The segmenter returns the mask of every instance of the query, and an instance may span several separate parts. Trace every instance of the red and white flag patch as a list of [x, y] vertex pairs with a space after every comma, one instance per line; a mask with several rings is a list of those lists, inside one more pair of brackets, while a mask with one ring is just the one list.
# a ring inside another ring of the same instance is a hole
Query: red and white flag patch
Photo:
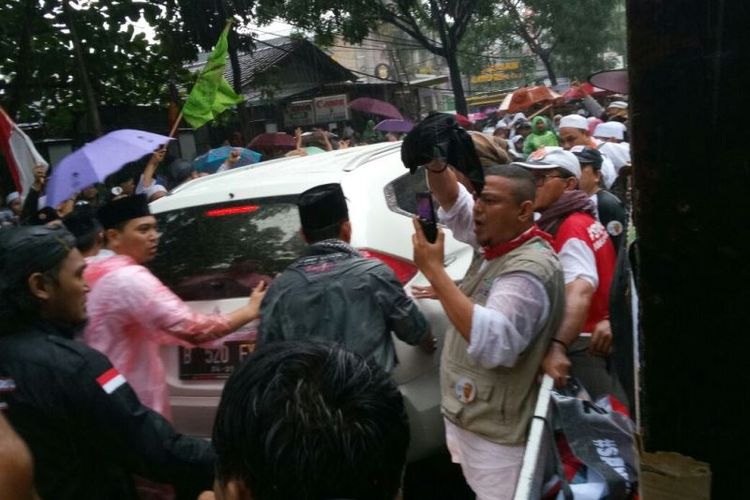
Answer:
[[111, 394], [113, 392], [121, 386], [127, 382], [124, 376], [118, 372], [115, 368], [111, 368], [98, 377], [96, 378], [97, 382], [107, 394]]

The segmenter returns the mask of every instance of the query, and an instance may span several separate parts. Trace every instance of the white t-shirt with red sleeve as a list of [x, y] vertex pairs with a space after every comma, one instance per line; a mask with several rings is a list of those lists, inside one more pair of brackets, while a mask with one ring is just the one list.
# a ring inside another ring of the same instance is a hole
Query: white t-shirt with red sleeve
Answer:
[[616, 256], [614, 246], [605, 228], [594, 217], [582, 212], [576, 212], [567, 217], [560, 226], [555, 236], [553, 247], [557, 251], [563, 270], [566, 285], [577, 279], [587, 280], [595, 289], [587, 318], [582, 333], [591, 333], [598, 322], [609, 317], [609, 295], [616, 262]]

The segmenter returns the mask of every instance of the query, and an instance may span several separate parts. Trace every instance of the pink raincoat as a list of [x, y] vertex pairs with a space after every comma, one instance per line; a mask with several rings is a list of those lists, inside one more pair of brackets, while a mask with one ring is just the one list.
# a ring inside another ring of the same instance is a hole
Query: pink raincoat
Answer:
[[158, 351], [161, 345], [179, 345], [190, 347], [224, 335], [230, 331], [228, 320], [222, 315], [203, 315], [195, 313], [144, 266], [139, 265], [129, 256], [118, 255], [101, 260], [93, 260], [85, 270], [84, 277], [91, 287], [87, 300], [89, 322], [84, 334], [84, 342], [108, 356], [113, 365], [124, 375], [142, 402], [171, 421], [171, 412], [166, 381], [166, 371]]

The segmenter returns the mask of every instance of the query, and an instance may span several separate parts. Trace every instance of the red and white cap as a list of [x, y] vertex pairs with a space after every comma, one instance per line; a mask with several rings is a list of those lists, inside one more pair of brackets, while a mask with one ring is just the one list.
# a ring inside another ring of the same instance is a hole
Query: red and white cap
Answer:
[[579, 180], [581, 176], [581, 169], [579, 160], [574, 154], [559, 147], [544, 147], [538, 149], [530, 154], [526, 162], [515, 162], [511, 164], [530, 169], [551, 169], [558, 168], [563, 169], [569, 172]]

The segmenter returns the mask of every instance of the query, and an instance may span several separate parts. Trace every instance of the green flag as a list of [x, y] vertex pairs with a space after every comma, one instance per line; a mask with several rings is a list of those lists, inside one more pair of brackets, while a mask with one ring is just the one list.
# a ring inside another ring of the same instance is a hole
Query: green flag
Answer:
[[183, 107], [183, 115], [186, 121], [195, 128], [199, 127], [212, 120], [219, 114], [229, 107], [242, 101], [243, 97], [236, 94], [224, 77], [224, 73], [228, 48], [227, 35], [231, 25], [227, 25], [216, 44]]

